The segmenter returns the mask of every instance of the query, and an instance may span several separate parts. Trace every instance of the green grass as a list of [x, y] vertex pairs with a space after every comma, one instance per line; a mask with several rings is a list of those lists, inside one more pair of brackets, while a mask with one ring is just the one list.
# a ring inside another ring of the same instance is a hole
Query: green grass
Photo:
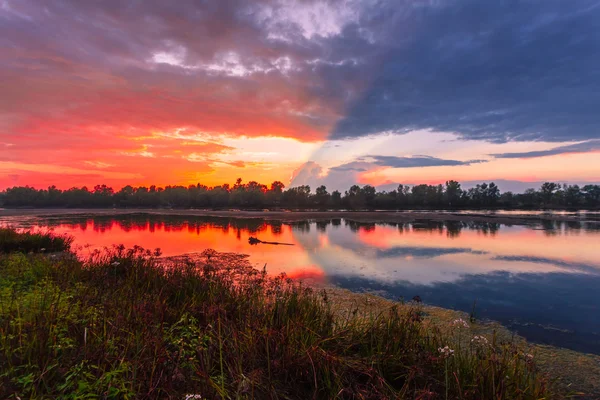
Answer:
[[50, 232], [36, 231], [19, 231], [9, 227], [0, 227], [0, 253], [22, 252], [26, 253], [31, 252], [59, 252], [69, 250], [72, 242], [72, 238], [64, 235], [56, 235]]
[[[365, 318], [352, 313], [344, 319], [335, 316], [325, 295], [295, 284], [283, 276], [273, 279], [251, 268], [244, 257], [207, 251], [197, 260], [179, 259], [168, 263], [142, 248], [126, 249], [122, 246], [95, 253], [83, 262], [69, 254], [65, 256], [15, 253], [0, 255], [0, 398], [88, 399], [183, 398], [188, 394], [201, 395], [203, 399], [379, 399], [386, 398], [429, 399], [550, 399], [549, 382], [516, 344], [498, 342], [491, 336], [488, 344], [471, 344], [459, 326], [451, 335], [424, 324], [419, 306], [403, 306]], [[456, 352], [447, 358], [438, 350], [448, 345]]]

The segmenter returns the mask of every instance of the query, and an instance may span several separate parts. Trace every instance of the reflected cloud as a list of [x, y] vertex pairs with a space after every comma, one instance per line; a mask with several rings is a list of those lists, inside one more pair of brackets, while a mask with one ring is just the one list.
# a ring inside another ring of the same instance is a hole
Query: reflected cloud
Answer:
[[445, 255], [452, 254], [468, 253], [475, 254], [487, 254], [482, 251], [477, 251], [467, 248], [437, 248], [415, 247], [393, 247], [393, 248], [382, 250], [377, 250], [377, 256], [380, 258], [407, 257], [420, 258], [433, 258]]
[[542, 264], [547, 264], [554, 265], [558, 266], [562, 268], [573, 269], [582, 272], [600, 275], [600, 267], [597, 265], [583, 263], [573, 262], [557, 259], [543, 257], [525, 256], [496, 256], [493, 260], [498, 260], [510, 262], [522, 262]]

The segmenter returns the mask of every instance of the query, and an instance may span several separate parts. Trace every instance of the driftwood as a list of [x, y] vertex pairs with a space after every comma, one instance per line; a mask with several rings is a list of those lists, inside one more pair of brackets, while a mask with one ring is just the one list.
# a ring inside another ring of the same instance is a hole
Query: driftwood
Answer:
[[250, 245], [264, 244], [277, 245], [286, 245], [291, 246], [295, 244], [286, 243], [274, 242], [268, 242], [260, 240], [257, 238], [253, 237], [249, 237], [248, 241]]

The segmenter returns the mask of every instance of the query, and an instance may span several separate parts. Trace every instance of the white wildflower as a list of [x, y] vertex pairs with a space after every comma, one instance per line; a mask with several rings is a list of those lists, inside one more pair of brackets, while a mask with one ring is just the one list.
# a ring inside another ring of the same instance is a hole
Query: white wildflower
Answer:
[[449, 348], [450, 347], [446, 346], [442, 348], [438, 348], [438, 351], [445, 357], [449, 357], [454, 355], [454, 350]]
[[475, 335], [471, 340], [471, 343], [478, 345], [484, 346], [488, 344], [489, 343], [487, 339], [483, 336], [479, 336]]
[[202, 396], [199, 394], [186, 394], [184, 400], [189, 400], [202, 399]]
[[42, 251], [42, 252], [47, 250], [45, 249], [47, 248], [41, 248], [40, 251]]
[[460, 328], [468, 328], [469, 326], [469, 325], [466, 321], [461, 318], [454, 320], [452, 323], [453, 326], [457, 326]]
[[113, 266], [119, 266], [120, 264], [120, 262], [116, 261], [110, 264]]

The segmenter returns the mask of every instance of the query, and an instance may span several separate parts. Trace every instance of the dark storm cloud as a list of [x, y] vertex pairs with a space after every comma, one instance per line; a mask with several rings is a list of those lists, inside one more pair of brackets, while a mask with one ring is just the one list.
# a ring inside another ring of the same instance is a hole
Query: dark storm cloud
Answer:
[[583, 153], [600, 151], [600, 140], [592, 140], [575, 144], [556, 147], [548, 150], [538, 151], [507, 153], [492, 154], [490, 155], [496, 158], [533, 158], [572, 153]]
[[463, 161], [442, 159], [428, 156], [399, 157], [393, 156], [388, 156], [374, 155], [372, 156], [366, 156], [372, 159], [373, 164], [381, 166], [396, 168], [413, 168], [439, 166], [456, 166], [469, 165], [475, 163], [480, 163], [487, 162], [484, 160], [473, 160]]
[[[465, 139], [478, 139], [497, 142], [534, 140], [553, 141], [584, 140], [598, 138], [600, 91], [600, 2], [588, 0], [570, 2], [562, 0], [488, 1], [473, 0], [450, 0], [446, 1], [389, 1], [363, 12], [359, 24], [362, 29], [368, 31], [371, 39], [370, 47], [350, 29], [346, 30], [348, 37], [355, 37], [358, 49], [371, 57], [362, 67], [370, 83], [361, 96], [348, 102], [348, 111], [332, 132], [331, 139], [353, 138], [381, 132], [405, 132], [418, 129], [455, 132]], [[338, 40], [339, 53], [346, 53], [348, 46], [347, 41]]]

